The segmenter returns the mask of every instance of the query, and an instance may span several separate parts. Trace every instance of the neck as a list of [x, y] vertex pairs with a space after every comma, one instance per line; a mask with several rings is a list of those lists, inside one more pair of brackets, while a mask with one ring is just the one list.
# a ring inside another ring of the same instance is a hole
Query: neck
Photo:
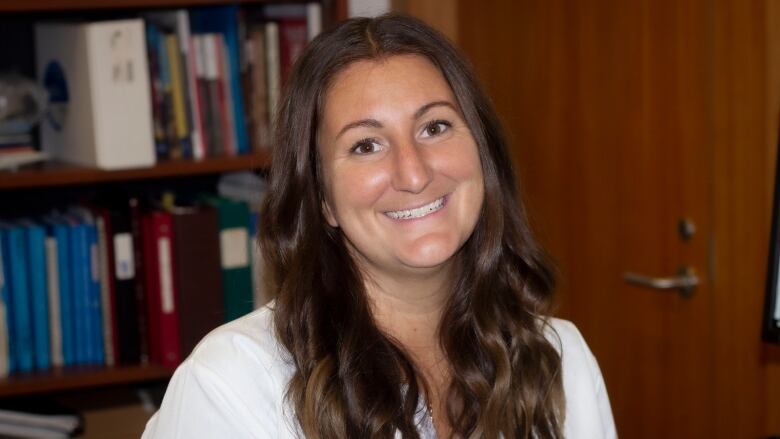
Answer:
[[368, 272], [366, 290], [377, 325], [384, 331], [399, 341], [402, 345], [413, 353], [419, 349], [438, 348], [438, 326], [450, 293], [450, 267], [446, 266], [422, 273], [400, 276]]

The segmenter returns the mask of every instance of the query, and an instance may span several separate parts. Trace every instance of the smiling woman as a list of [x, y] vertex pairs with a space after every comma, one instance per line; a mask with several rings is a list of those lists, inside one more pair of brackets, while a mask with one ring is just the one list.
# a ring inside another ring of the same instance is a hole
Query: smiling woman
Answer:
[[150, 420], [144, 437], [371, 438], [610, 438], [616, 436], [606, 391], [596, 362], [573, 324], [549, 317], [554, 282], [551, 268], [529, 229], [497, 117], [465, 61], [445, 38], [413, 18], [389, 15], [376, 19], [351, 19], [316, 38], [297, 62], [278, 115], [270, 194], [262, 212], [261, 244], [276, 295], [275, 303], [210, 333], [175, 373], [159, 412]]

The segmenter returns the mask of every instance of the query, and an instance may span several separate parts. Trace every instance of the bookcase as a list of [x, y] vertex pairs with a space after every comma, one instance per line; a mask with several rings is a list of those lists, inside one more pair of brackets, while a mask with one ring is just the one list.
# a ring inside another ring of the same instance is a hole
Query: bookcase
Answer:
[[[160, 161], [154, 166], [128, 169], [106, 170], [52, 160], [45, 163], [23, 167], [13, 172], [0, 170], [0, 219], [5, 215], [15, 215], [26, 209], [42, 211], [51, 206], [62, 204], [63, 200], [91, 200], [109, 191], [126, 190], [136, 193], [166, 189], [189, 191], [214, 190], [220, 174], [237, 171], [263, 171], [270, 163], [271, 157], [267, 149], [234, 156], [215, 156], [197, 160], [185, 159]], [[34, 59], [33, 23], [43, 19], [73, 18], [85, 20], [133, 16], [143, 11], [188, 8], [204, 6], [235, 5], [242, 7], [257, 7], [272, 3], [307, 3], [294, 1], [154, 0], [115, 0], [108, 2], [101, 0], [5, 0], [0, 3], [0, 71], [12, 68], [28, 76], [34, 76]], [[0, 401], [21, 397], [32, 398], [64, 393], [97, 392], [110, 393], [118, 388], [156, 383], [163, 385], [173, 372], [173, 367], [150, 363], [134, 365], [54, 367], [46, 370], [12, 374], [0, 380]], [[322, 27], [326, 28], [347, 15], [347, 0], [321, 0]]]

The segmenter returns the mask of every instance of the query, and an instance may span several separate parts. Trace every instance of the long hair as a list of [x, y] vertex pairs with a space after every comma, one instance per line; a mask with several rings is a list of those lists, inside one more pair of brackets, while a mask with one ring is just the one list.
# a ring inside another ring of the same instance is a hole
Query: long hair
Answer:
[[553, 271], [542, 248], [535, 242], [521, 203], [503, 132], [490, 101], [480, 88], [470, 66], [447, 39], [418, 20], [406, 16], [386, 15], [376, 18], [349, 19], [314, 39], [298, 60], [292, 72], [277, 114], [269, 193], [262, 211], [261, 246], [275, 296], [274, 319], [277, 336], [296, 366], [285, 395], [306, 437], [313, 439], [358, 438], [392, 438], [397, 430], [406, 438], [419, 438], [414, 420], [427, 385], [403, 347], [379, 329], [373, 319], [362, 276], [348, 250], [340, 229], [329, 227], [322, 212], [323, 190], [316, 141], [324, 98], [334, 76], [355, 61], [380, 59], [400, 54], [414, 54], [426, 57], [439, 69], [453, 91], [466, 122], [478, 146], [484, 177], [485, 196], [477, 226], [456, 257], [459, 268], [439, 328], [440, 344], [451, 368], [451, 383], [446, 394], [446, 414], [455, 434], [463, 438], [561, 438], [564, 410], [560, 355], [545, 335], [554, 281]]

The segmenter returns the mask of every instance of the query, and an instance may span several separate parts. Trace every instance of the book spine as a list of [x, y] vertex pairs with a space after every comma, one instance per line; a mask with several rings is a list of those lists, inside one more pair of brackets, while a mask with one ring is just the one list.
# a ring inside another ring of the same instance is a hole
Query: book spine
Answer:
[[268, 104], [271, 126], [273, 130], [275, 123], [278, 102], [280, 98], [280, 90], [281, 72], [279, 40], [279, 27], [277, 23], [273, 22], [269, 22], [265, 24], [265, 32], [267, 71], [267, 82]]
[[221, 34], [217, 34], [217, 49], [220, 80], [223, 90], [222, 95], [225, 101], [221, 102], [224, 111], [227, 137], [226, 148], [228, 154], [234, 156], [240, 153], [240, 146], [237, 141], [237, 124], [234, 103], [236, 97], [233, 91], [233, 86], [232, 82], [233, 76], [231, 71], [232, 67], [229, 56], [230, 49]]
[[161, 160], [168, 159], [170, 154], [165, 128], [164, 100], [163, 93], [164, 93], [161, 75], [159, 44], [160, 37], [158, 28], [151, 23], [146, 23], [146, 34], [147, 52], [149, 61], [150, 85], [152, 104], [153, 126], [153, 134], [155, 145], [156, 157]]
[[28, 250], [28, 269], [32, 314], [35, 369], [44, 370], [49, 368], [50, 364], [48, 299], [47, 288], [45, 232], [43, 228], [36, 224], [30, 224], [26, 227]]
[[71, 257], [73, 270], [72, 285], [73, 309], [72, 319], [74, 323], [74, 347], [75, 353], [74, 364], [85, 364], [88, 360], [87, 350], [89, 344], [88, 330], [89, 312], [88, 314], [89, 274], [89, 265], [88, 246], [85, 226], [74, 222], [72, 226], [71, 243], [72, 252]]
[[189, 19], [189, 14], [182, 10], [177, 12], [179, 39], [181, 45], [183, 64], [186, 68], [187, 92], [189, 100], [191, 135], [193, 150], [193, 155], [196, 160], [203, 159], [206, 155], [206, 142], [203, 128], [202, 101], [197, 84], [196, 67], [196, 53], [190, 28]]
[[87, 312], [89, 313], [89, 335], [90, 351], [89, 362], [92, 364], [105, 364], [105, 356], [103, 339], [101, 295], [100, 272], [100, 260], [97, 228], [93, 220], [87, 226], [87, 230], [89, 242], [89, 299]]
[[142, 217], [141, 210], [138, 199], [132, 198], [128, 201], [130, 208], [131, 231], [133, 238], [133, 245], [134, 263], [137, 281], [135, 283], [135, 305], [138, 336], [138, 356], [140, 364], [145, 364], [149, 362], [149, 344], [147, 314], [145, 287], [143, 280], [145, 278], [143, 260], [143, 250]]
[[113, 269], [112, 276], [114, 280], [116, 305], [113, 314], [116, 319], [118, 360], [120, 364], [132, 364], [140, 362], [138, 316], [136, 296], [136, 282], [135, 249], [129, 215], [122, 209], [117, 209], [112, 212], [113, 254]]
[[47, 281], [48, 289], [49, 331], [51, 366], [60, 367], [64, 365], [61, 321], [60, 314], [60, 292], [59, 288], [60, 278], [59, 272], [58, 249], [59, 245], [56, 235], [52, 233], [45, 240], [46, 252]]
[[250, 132], [254, 151], [260, 151], [269, 149], [271, 140], [267, 85], [267, 71], [265, 39], [265, 32], [262, 30], [252, 30], [249, 36], [251, 43], [249, 50], [251, 51], [250, 81], [251, 87], [251, 94], [249, 99], [252, 103], [249, 115], [252, 122], [253, 130]]
[[173, 95], [173, 87], [170, 60], [168, 55], [167, 40], [168, 35], [162, 33], [157, 41], [160, 64], [160, 72], [162, 96], [163, 103], [162, 108], [165, 135], [169, 145], [169, 159], [178, 159], [182, 158], [182, 150], [179, 142], [176, 124], [175, 107]]
[[212, 116], [212, 129], [216, 136], [215, 143], [219, 155], [224, 155], [228, 154], [229, 148], [227, 144], [228, 140], [228, 126], [224, 104], [225, 100], [224, 89], [220, 79], [218, 34], [206, 34], [204, 37], [204, 47], [206, 74], [208, 81], [209, 91], [209, 95], [211, 103], [210, 112]]
[[279, 22], [279, 34], [280, 56], [282, 83], [286, 83], [292, 70], [293, 65], [304, 49], [308, 39], [306, 21], [302, 19], [286, 19]]
[[5, 248], [4, 244], [6, 239], [3, 231], [0, 227], [0, 377], [6, 377], [10, 374], [11, 356], [9, 342], [9, 326], [10, 322], [9, 318], [8, 301], [8, 290], [5, 259]]
[[29, 291], [27, 272], [28, 257], [24, 240], [24, 234], [20, 228], [14, 227], [9, 230], [9, 250], [8, 258], [10, 262], [11, 288], [10, 300], [13, 314], [12, 349], [15, 355], [13, 367], [15, 371], [25, 372], [33, 370], [33, 341]]
[[310, 41], [322, 32], [322, 5], [318, 2], [311, 2], [306, 4], [306, 14], [307, 12], [306, 20], [308, 41]]
[[74, 268], [70, 262], [72, 253], [71, 246], [71, 239], [68, 226], [62, 223], [59, 223], [54, 226], [55, 233], [57, 240], [59, 285], [60, 299], [60, 313], [62, 340], [62, 346], [63, 364], [67, 366], [75, 364], [75, 339], [73, 302], [72, 287], [73, 283], [72, 274]]
[[104, 359], [104, 363], [108, 366], [113, 366], [117, 363], [115, 343], [116, 335], [114, 313], [112, 312], [114, 291], [113, 282], [110, 271], [112, 265], [110, 243], [110, 225], [107, 212], [97, 212], [96, 222], [98, 237], [99, 278], [100, 290], [100, 303], [101, 309]]
[[158, 279], [157, 284], [159, 288], [159, 302], [157, 303], [159, 316], [159, 338], [160, 360], [162, 365], [170, 367], [178, 366], [181, 360], [180, 348], [179, 327], [176, 300], [176, 288], [173, 271], [172, 218], [167, 212], [155, 212], [152, 217], [155, 240], [155, 244]]
[[152, 217], [153, 213], [143, 214], [142, 221], [143, 251], [144, 259], [144, 279], [146, 296], [147, 314], [147, 325], [149, 349], [149, 361], [153, 363], [161, 363], [160, 334], [160, 317], [159, 312], [160, 292], [158, 267], [155, 231]]
[[196, 73], [199, 96], [202, 101], [201, 110], [202, 124], [204, 128], [206, 145], [206, 154], [211, 157], [219, 155], [219, 147], [220, 143], [217, 130], [214, 128], [218, 125], [215, 120], [216, 114], [213, 113], [214, 103], [214, 98], [211, 91], [210, 80], [208, 69], [208, 48], [207, 39], [205, 35], [193, 35], [193, 41], [196, 57]]
[[178, 38], [176, 34], [170, 34], [165, 36], [165, 41], [170, 71], [174, 121], [176, 137], [181, 149], [181, 154], [182, 158], [192, 158], [192, 149], [190, 141], [190, 132], [187, 111], [185, 89], [186, 83], [182, 64]]

